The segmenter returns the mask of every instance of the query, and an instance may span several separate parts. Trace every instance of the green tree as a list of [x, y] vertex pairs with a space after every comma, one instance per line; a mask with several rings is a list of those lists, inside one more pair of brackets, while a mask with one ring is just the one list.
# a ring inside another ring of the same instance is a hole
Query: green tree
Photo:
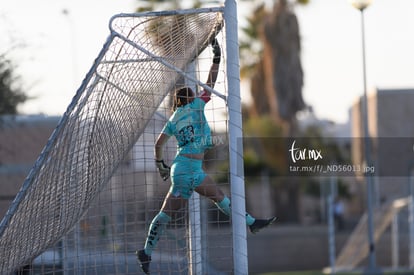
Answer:
[[15, 75], [15, 67], [11, 61], [7, 58], [5, 54], [1, 54], [0, 57], [0, 114], [17, 114], [17, 109], [18, 105], [25, 102], [29, 98], [23, 93], [21, 82], [19, 77]]

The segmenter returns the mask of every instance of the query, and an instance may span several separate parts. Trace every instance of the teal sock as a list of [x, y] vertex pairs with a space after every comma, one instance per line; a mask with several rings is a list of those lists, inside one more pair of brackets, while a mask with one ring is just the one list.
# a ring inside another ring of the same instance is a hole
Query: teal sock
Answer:
[[[218, 208], [225, 214], [228, 216], [231, 216], [231, 204], [230, 200], [226, 195], [223, 200], [217, 203], [215, 203]], [[255, 219], [250, 214], [246, 213], [246, 224], [250, 226], [251, 225], [254, 223]]]
[[254, 218], [248, 213], [246, 213], [246, 223], [249, 227], [251, 225], [255, 222], [255, 218]]
[[230, 216], [231, 216], [231, 203], [229, 198], [227, 197], [223, 197], [225, 198], [221, 201], [217, 203], [217, 202], [215, 203], [216, 205], [222, 213], [223, 212], [225, 215]]
[[148, 233], [144, 248], [146, 255], [151, 256], [153, 249], [155, 248], [160, 237], [163, 233], [165, 229], [167, 224], [168, 224], [172, 218], [165, 213], [161, 211], [154, 217], [154, 218], [151, 223]]

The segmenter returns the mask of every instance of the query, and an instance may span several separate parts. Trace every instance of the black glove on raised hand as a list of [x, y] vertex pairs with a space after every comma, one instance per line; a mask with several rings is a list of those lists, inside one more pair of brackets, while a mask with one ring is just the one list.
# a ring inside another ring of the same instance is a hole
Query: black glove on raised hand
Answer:
[[165, 181], [169, 178], [170, 174], [170, 168], [169, 166], [165, 164], [163, 160], [156, 160], [155, 162], [159, 173], [163, 180]]
[[211, 42], [211, 46], [213, 47], [213, 52], [214, 56], [213, 59], [213, 63], [218, 64], [220, 63], [221, 59], [221, 49], [219, 44], [216, 38]]

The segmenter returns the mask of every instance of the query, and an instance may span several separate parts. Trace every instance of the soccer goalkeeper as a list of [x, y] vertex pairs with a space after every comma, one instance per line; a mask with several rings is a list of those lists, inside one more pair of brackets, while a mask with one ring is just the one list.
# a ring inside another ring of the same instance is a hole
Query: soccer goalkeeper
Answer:
[[[149, 267], [151, 260], [151, 254], [166, 226], [170, 221], [173, 213], [186, 205], [188, 200], [194, 191], [212, 200], [221, 211], [230, 217], [231, 211], [230, 200], [217, 185], [210, 176], [203, 171], [202, 164], [205, 151], [212, 146], [210, 129], [205, 117], [204, 110], [205, 105], [210, 99], [211, 92], [204, 90], [198, 98], [190, 88], [186, 87], [175, 91], [173, 107], [174, 112], [165, 125], [155, 143], [155, 163], [161, 176], [165, 182], [171, 176], [171, 186], [166, 196], [159, 212], [152, 220], [145, 243], [144, 249], [137, 251], [137, 256], [144, 273], [149, 274]], [[216, 38], [211, 44], [214, 53], [213, 62], [210, 69], [206, 85], [213, 88], [217, 78], [221, 56], [221, 50]], [[163, 161], [163, 148], [167, 141], [173, 135], [177, 140], [177, 153], [171, 168]], [[274, 222], [276, 217], [265, 219], [256, 219], [246, 212], [246, 222], [251, 232], [255, 233]]]

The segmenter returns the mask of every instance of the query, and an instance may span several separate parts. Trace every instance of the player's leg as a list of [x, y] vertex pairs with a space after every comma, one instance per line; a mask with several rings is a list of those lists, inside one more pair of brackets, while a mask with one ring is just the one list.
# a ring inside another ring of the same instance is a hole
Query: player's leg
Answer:
[[[231, 201], [218, 186], [209, 175], [206, 175], [201, 185], [196, 188], [195, 191], [204, 196], [214, 201], [215, 205], [225, 214], [230, 217], [231, 213]], [[250, 214], [246, 213], [246, 224], [250, 226], [254, 223], [255, 219]]]
[[180, 197], [174, 197], [169, 191], [165, 198], [162, 206], [159, 212], [153, 219], [150, 225], [147, 238], [145, 243], [144, 250], [147, 255], [151, 256], [152, 252], [156, 245], [160, 237], [163, 233], [167, 225], [171, 220], [171, 218], [176, 211], [182, 208], [187, 204], [187, 200]]
[[180, 197], [176, 197], [169, 191], [165, 198], [162, 206], [159, 212], [153, 219], [150, 225], [144, 247], [144, 249], [137, 252], [137, 255], [144, 273], [149, 274], [149, 265], [151, 261], [151, 257], [153, 249], [155, 248], [168, 223], [170, 222], [174, 212], [182, 208], [186, 205], [187, 201], [186, 199]]
[[[213, 180], [210, 176], [206, 175], [201, 185], [196, 188], [195, 191], [204, 196], [214, 201], [215, 205], [225, 214], [228, 216], [231, 216], [231, 201], [223, 192]], [[246, 212], [246, 224], [248, 225], [251, 232], [254, 233], [258, 232], [261, 229], [273, 223], [276, 219], [276, 217], [272, 217], [268, 219], [257, 219], [252, 216]]]

